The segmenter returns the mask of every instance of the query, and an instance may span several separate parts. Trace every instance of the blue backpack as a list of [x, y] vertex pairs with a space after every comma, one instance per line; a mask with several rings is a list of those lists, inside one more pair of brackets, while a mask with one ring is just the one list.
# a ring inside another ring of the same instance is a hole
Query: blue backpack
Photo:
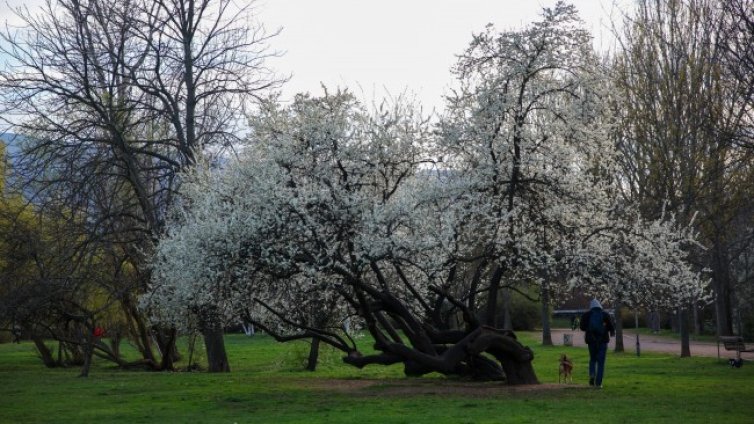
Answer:
[[605, 333], [605, 329], [603, 316], [603, 312], [600, 310], [592, 310], [590, 314], [589, 322], [588, 327], [588, 331], [593, 337], [594, 341], [601, 341], [603, 338]]

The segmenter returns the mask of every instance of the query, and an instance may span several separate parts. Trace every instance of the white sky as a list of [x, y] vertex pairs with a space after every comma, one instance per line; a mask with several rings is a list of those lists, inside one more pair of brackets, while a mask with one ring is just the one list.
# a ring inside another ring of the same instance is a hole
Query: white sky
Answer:
[[[285, 96], [304, 91], [320, 93], [321, 82], [331, 88], [348, 87], [366, 99], [380, 98], [388, 94], [412, 93], [424, 105], [425, 111], [442, 108], [442, 96], [453, 81], [449, 71], [455, 60], [455, 55], [461, 53], [470, 41], [472, 32], [479, 32], [490, 22], [499, 30], [519, 28], [536, 19], [542, 7], [552, 7], [557, 0], [257, 0], [256, 15], [269, 31], [282, 27], [282, 33], [271, 41], [271, 48], [283, 52], [282, 56], [267, 63], [283, 75], [291, 75], [291, 80], [283, 89]], [[613, 4], [630, 5], [632, 0], [573, 0], [588, 28], [595, 35], [595, 47], [605, 49], [610, 45], [610, 14], [619, 15]], [[8, 8], [25, 5], [33, 11], [43, 0], [0, 0], [0, 23], [16, 23]]]
[[[283, 27], [283, 31], [272, 43], [273, 48], [284, 51], [284, 56], [269, 62], [274, 68], [293, 77], [283, 91], [287, 94], [304, 91], [320, 92], [320, 82], [330, 87], [349, 87], [368, 99], [383, 97], [386, 93], [399, 94], [405, 90], [416, 95], [427, 111], [442, 108], [442, 96], [452, 82], [449, 69], [471, 40], [471, 32], [481, 32], [487, 23], [493, 23], [500, 30], [520, 28], [537, 18], [543, 7], [553, 7], [555, 0], [263, 0], [258, 3], [260, 19], [268, 30]], [[605, 49], [610, 42], [610, 15], [614, 2], [610, 0], [573, 0], [588, 28], [594, 34], [596, 47]]]

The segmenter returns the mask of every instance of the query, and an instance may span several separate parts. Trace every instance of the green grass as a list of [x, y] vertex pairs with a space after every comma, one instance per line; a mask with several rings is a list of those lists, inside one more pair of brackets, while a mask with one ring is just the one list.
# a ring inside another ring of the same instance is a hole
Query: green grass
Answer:
[[[132, 423], [267, 423], [325, 422], [330, 423], [392, 423], [601, 422], [704, 423], [722, 421], [733, 423], [754, 422], [754, 364], [748, 363], [739, 370], [713, 358], [679, 358], [673, 355], [645, 354], [639, 359], [631, 354], [609, 354], [604, 390], [592, 390], [585, 387], [587, 352], [582, 348], [538, 347], [533, 334], [522, 334], [522, 341], [535, 349], [535, 368], [541, 381], [548, 384], [537, 390], [510, 391], [490, 383], [471, 384], [433, 375], [425, 379], [405, 379], [400, 366], [357, 369], [343, 365], [334, 351], [325, 352], [320, 370], [312, 373], [299, 370], [307, 352], [305, 343], [280, 345], [266, 337], [227, 336], [227, 346], [233, 372], [228, 374], [189, 372], [162, 373], [121, 371], [102, 361], [97, 362], [88, 379], [77, 378], [78, 368], [45, 370], [35, 355], [31, 344], [0, 344], [0, 423], [105, 423], [109, 422]], [[576, 365], [573, 385], [563, 388], [552, 386], [557, 380], [557, 358], [562, 351], [572, 356]], [[450, 395], [435, 388], [455, 387]]]

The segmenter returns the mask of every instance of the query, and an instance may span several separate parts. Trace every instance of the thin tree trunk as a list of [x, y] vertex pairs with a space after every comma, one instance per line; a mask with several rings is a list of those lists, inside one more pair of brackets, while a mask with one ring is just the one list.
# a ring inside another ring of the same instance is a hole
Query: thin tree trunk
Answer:
[[638, 330], [639, 326], [638, 321], [638, 314], [635, 310], [634, 314], [634, 318], [635, 340], [635, 345], [636, 353], [637, 357], [639, 357], [641, 353], [640, 338], [640, 334]]
[[111, 352], [112, 350], [114, 356], [119, 358], [121, 357], [120, 350], [120, 346], [122, 338], [121, 339], [121, 334], [118, 332], [112, 332], [114, 333], [110, 335], [110, 344]]
[[672, 312], [672, 309], [670, 314], [671, 322], [671, 328], [672, 332], [680, 334], [681, 330], [679, 324], [679, 315], [677, 310]]
[[312, 337], [311, 344], [307, 363], [306, 370], [309, 371], [315, 371], [317, 366], [319, 353], [320, 343], [320, 339], [317, 337]]
[[549, 303], [549, 293], [547, 289], [543, 287], [541, 291], [541, 309], [542, 331], [542, 346], [553, 346], [550, 324]]
[[255, 332], [255, 329], [254, 324], [250, 323], [242, 322], [241, 325], [244, 332], [246, 336], [250, 337], [254, 336]]
[[678, 319], [680, 331], [681, 341], [681, 357], [691, 357], [690, 344], [688, 316], [688, 311], [684, 308], [679, 308], [678, 313]]
[[716, 294], [715, 299], [715, 306], [717, 326], [717, 332], [718, 336], [727, 336], [732, 335], [732, 328], [730, 320], [729, 302], [727, 301], [728, 293], [726, 288], [723, 283], [718, 282], [714, 285]]
[[654, 310], [650, 312], [650, 326], [652, 331], [656, 333], [658, 333], [661, 329], [661, 322], [662, 318], [660, 313], [658, 311]]
[[623, 306], [622, 302], [616, 302], [615, 307], [615, 345], [614, 352], [625, 352], [624, 346], [623, 333], [622, 306]]
[[703, 328], [702, 327], [702, 319], [699, 306], [695, 304], [692, 306], [693, 326], [693, 334], [698, 337], [702, 332]]
[[194, 368], [193, 359], [195, 348], [197, 335], [196, 333], [192, 333], [188, 338], [188, 350], [189, 352], [187, 370], [191, 371]]
[[84, 338], [83, 353], [83, 364], [79, 376], [84, 378], [88, 377], [90, 370], [92, 362], [94, 349], [94, 342], [93, 337], [90, 330], [90, 333]]
[[129, 296], [126, 295], [121, 298], [123, 309], [126, 314], [126, 318], [130, 328], [137, 347], [145, 361], [152, 364], [156, 369], [157, 363], [152, 348], [148, 330], [138, 310], [134, 305]]
[[713, 243], [714, 261], [712, 277], [715, 294], [715, 298], [717, 329], [717, 336], [727, 336], [732, 335], [732, 320], [730, 294], [730, 275], [726, 265], [727, 257], [718, 239]]
[[48, 368], [53, 368], [59, 365], [59, 363], [55, 361], [49, 348], [40, 337], [36, 335], [32, 335], [32, 339], [37, 349], [44, 364]]

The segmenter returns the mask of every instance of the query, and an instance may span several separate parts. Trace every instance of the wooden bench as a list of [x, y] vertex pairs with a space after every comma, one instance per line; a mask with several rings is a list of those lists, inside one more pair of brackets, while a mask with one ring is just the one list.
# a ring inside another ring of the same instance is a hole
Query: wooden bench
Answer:
[[754, 348], [746, 346], [742, 337], [738, 336], [722, 336], [718, 338], [717, 349], [718, 347], [718, 360], [720, 357], [720, 345], [723, 344], [725, 351], [736, 351], [737, 355], [737, 360], [741, 360], [741, 352], [754, 352]]

